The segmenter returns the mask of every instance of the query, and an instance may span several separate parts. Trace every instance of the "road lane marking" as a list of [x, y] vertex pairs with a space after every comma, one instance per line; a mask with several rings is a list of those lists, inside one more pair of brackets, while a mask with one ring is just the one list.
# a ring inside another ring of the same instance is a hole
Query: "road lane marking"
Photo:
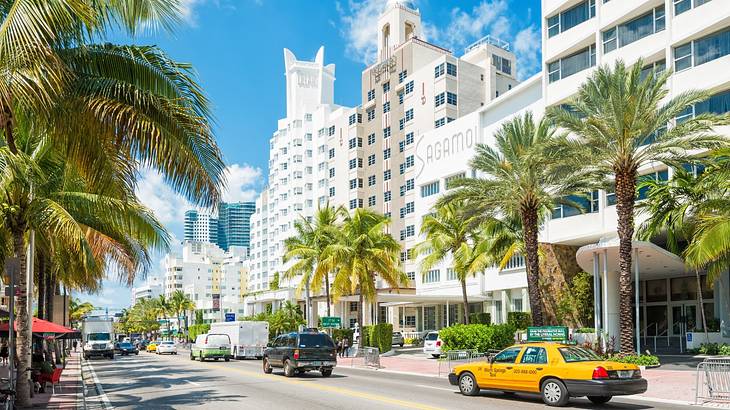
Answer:
[[114, 408], [111, 403], [107, 395], [104, 391], [102, 386], [89, 360], [84, 360], [84, 364], [88, 367], [92, 380], [95, 385], [95, 389], [97, 390], [97, 398], [101, 399], [102, 405], [105, 409], [112, 409]]
[[456, 392], [459, 391], [453, 388], [448, 388], [432, 386], [424, 385], [415, 385], [415, 387], [418, 387], [432, 389], [447, 391], [452, 392]]
[[209, 367], [236, 372], [251, 377], [295, 385], [306, 388], [328, 392], [385, 403], [407, 408], [423, 410], [441, 410], [440, 408], [424, 404], [408, 401], [396, 399], [380, 395], [339, 387], [308, 383], [294, 379], [284, 378], [280, 376], [270, 375], [220, 365], [206, 364]]

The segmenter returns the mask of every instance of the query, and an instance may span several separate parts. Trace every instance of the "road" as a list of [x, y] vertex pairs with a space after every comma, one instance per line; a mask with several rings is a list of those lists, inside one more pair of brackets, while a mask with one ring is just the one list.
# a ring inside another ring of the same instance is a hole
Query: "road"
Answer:
[[[339, 366], [331, 378], [323, 379], [315, 371], [289, 380], [277, 368], [272, 375], [262, 374], [260, 361], [203, 362], [190, 361], [186, 352], [176, 356], [159, 356], [143, 352], [137, 356], [117, 357], [115, 361], [93, 360], [88, 362], [104, 395], [91, 386], [87, 402], [90, 408], [145, 409], [176, 409], [209, 408], [217, 410], [246, 408], [257, 409], [280, 409], [287, 408], [368, 410], [377, 409], [512, 409], [545, 408], [539, 396], [525, 395], [508, 396], [501, 393], [485, 392], [479, 397], [464, 397], [444, 379], [420, 376], [405, 375]], [[639, 410], [648, 409], [678, 409], [687, 407], [621, 399], [616, 399], [601, 408]], [[599, 408], [588, 401], [582, 398], [571, 400], [571, 408]]]

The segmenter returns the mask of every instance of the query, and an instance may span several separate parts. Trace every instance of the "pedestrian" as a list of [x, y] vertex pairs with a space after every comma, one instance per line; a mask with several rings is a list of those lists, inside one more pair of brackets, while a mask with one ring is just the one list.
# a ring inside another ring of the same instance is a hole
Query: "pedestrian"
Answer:
[[341, 357], [343, 356], [344, 352], [344, 338], [340, 338], [339, 340], [338, 338], [337, 348], [338, 356]]
[[78, 343], [75, 339], [72, 344], [73, 344], [74, 353], [75, 352], [77, 351], [77, 347]]
[[6, 366], [8, 365], [8, 361], [9, 353], [7, 342], [3, 341], [2, 346], [0, 346], [0, 359], [2, 362], [2, 366]]
[[348, 351], [349, 345], [349, 339], [345, 337], [344, 339], [343, 337], [343, 349], [342, 356], [344, 357], [348, 357], [349, 355], [347, 349]]

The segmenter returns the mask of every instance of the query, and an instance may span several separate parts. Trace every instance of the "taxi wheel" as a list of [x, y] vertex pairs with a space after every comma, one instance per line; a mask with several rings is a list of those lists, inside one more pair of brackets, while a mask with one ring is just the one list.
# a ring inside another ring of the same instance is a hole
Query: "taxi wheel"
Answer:
[[269, 362], [269, 359], [265, 357], [263, 360], [263, 370], [265, 374], [271, 374], [273, 370]]
[[473, 374], [468, 372], [462, 374], [459, 378], [458, 384], [460, 392], [464, 395], [469, 396], [473, 396], [479, 393], [480, 389]]
[[587, 397], [592, 403], [597, 404], [602, 404], [606, 403], [612, 399], [612, 396], [589, 396]]
[[567, 389], [561, 381], [557, 379], [549, 379], [543, 382], [541, 390], [543, 400], [546, 405], [550, 406], [561, 407], [566, 405], [569, 401], [569, 397]]

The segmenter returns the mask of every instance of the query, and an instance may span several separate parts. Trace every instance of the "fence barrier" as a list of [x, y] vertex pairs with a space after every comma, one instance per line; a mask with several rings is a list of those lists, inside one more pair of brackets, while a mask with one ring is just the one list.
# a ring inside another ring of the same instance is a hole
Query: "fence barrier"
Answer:
[[348, 349], [346, 358], [350, 358], [350, 366], [358, 365], [362, 365], [370, 367], [380, 368], [380, 358], [379, 349], [374, 347], [366, 347], [364, 348], [352, 348]]
[[695, 404], [701, 404], [707, 402], [730, 402], [730, 356], [728, 357], [721, 357], [707, 358], [697, 366], [696, 385], [696, 397]]
[[486, 359], [491, 353], [481, 353], [474, 350], [460, 350], [458, 351], [448, 351], [443, 353], [439, 360], [438, 376], [441, 376], [450, 373], [455, 366]]

